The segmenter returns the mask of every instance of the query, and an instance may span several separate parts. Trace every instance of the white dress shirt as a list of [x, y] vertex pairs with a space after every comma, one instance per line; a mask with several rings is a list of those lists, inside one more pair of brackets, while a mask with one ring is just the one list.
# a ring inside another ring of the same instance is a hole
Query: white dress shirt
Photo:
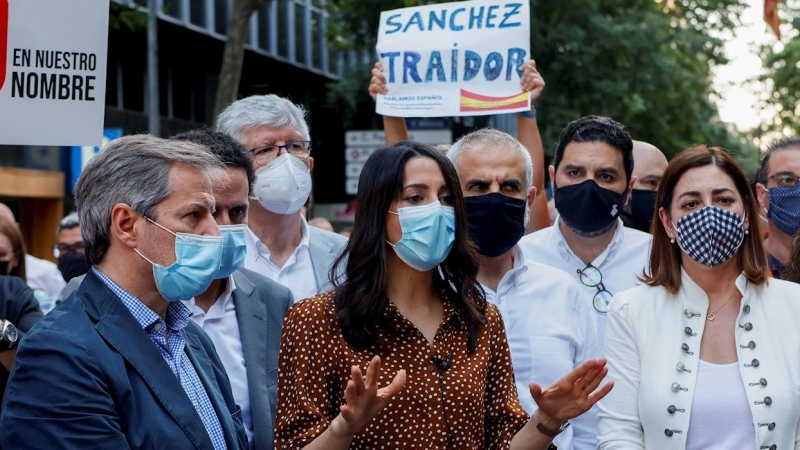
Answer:
[[42, 304], [47, 305], [57, 297], [66, 285], [66, 283], [56, 264], [46, 260], [37, 258], [31, 255], [26, 255], [25, 259], [26, 271], [26, 282], [29, 287], [35, 291], [36, 297]]
[[[674, 295], [662, 287], [640, 286], [618, 294], [611, 303], [605, 349], [609, 379], [616, 383], [608, 396], [599, 402], [598, 437], [600, 450], [634, 449], [685, 450], [698, 401], [709, 397], [699, 392], [704, 387], [698, 379], [700, 350], [709, 304], [707, 294], [683, 271], [680, 290]], [[730, 398], [718, 398], [719, 406], [749, 408], [751, 420], [747, 427], [755, 431], [755, 442], [748, 440], [726, 448], [773, 449], [800, 449], [800, 330], [796, 323], [800, 313], [800, 285], [773, 279], [762, 285], [754, 285], [741, 274], [734, 283], [743, 297], [734, 330], [738, 375], [746, 396], [746, 403], [730, 406]], [[709, 404], [697, 412], [709, 411]]]
[[195, 299], [184, 302], [192, 312], [191, 319], [207, 333], [212, 341], [229, 378], [234, 399], [241, 409], [244, 427], [248, 440], [252, 442], [254, 434], [248, 382], [245, 362], [233, 295], [236, 288], [233, 277], [229, 276], [227, 280], [227, 286], [215, 303], [205, 312], [195, 304]]
[[302, 234], [301, 241], [283, 267], [279, 268], [270, 260], [270, 249], [258, 239], [248, 226], [247, 231], [247, 254], [245, 258], [244, 267], [289, 288], [292, 292], [295, 303], [307, 298], [311, 298], [319, 293], [309, 249], [309, 227], [305, 219], [301, 217]]
[[[563, 271], [531, 261], [523, 261], [519, 248], [515, 247], [513, 268], [504, 275], [495, 292], [483, 285], [488, 301], [497, 306], [504, 320], [520, 402], [530, 415], [537, 408], [528, 387], [532, 381], [546, 388], [586, 360], [600, 357], [600, 349], [595, 338], [596, 332], [590, 308], [583, 300], [580, 286]], [[572, 425], [553, 440], [559, 449], [595, 449], [597, 444], [596, 433], [596, 419], [597, 407], [572, 421]]]
[[[612, 295], [640, 284], [638, 277], [642, 275], [648, 264], [652, 236], [637, 230], [624, 227], [622, 221], [618, 219], [615, 233], [610, 243], [603, 252], [590, 263], [601, 272], [603, 285]], [[553, 226], [538, 231], [522, 238], [519, 244], [525, 259], [548, 265], [566, 272], [576, 279], [580, 285], [585, 299], [595, 316], [598, 340], [601, 348], [605, 334], [607, 314], [598, 312], [593, 305], [594, 296], [599, 290], [595, 287], [589, 287], [582, 284], [578, 272], [586, 267], [586, 263], [580, 260], [569, 246], [560, 230], [560, 217], [557, 217]]]

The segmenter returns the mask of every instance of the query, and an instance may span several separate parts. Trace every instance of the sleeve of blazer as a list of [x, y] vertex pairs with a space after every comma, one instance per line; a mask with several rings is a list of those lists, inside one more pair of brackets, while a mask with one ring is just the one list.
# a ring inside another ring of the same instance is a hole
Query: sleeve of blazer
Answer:
[[605, 355], [607, 359], [608, 379], [615, 383], [611, 392], [599, 402], [598, 425], [598, 450], [635, 449], [644, 449], [644, 437], [638, 409], [638, 403], [640, 379], [640, 367], [637, 344], [632, 322], [628, 296], [623, 292], [613, 298], [608, 313], [608, 320], [605, 339]]
[[2, 277], [1, 283], [3, 287], [0, 291], [0, 302], [2, 302], [2, 319], [9, 320], [20, 332], [21, 336], [32, 328], [35, 323], [43, 317], [42, 311], [38, 301], [34, 298], [34, 291], [26, 285], [22, 279], [15, 277]]
[[[50, 448], [83, 450], [90, 449], [119, 449], [128, 448], [128, 444], [121, 430], [118, 416], [103, 372], [91, 353], [74, 334], [67, 331], [48, 328], [41, 328], [29, 334], [18, 350], [7, 389], [0, 422], [0, 433], [3, 449], [34, 450]], [[47, 398], [46, 402], [42, 400], [44, 394]]]

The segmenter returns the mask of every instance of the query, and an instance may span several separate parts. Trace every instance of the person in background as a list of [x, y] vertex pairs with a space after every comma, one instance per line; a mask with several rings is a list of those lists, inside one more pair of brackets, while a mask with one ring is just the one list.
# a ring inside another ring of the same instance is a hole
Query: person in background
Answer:
[[360, 175], [353, 235], [336, 264], [345, 266], [344, 277], [334, 277], [335, 290], [294, 305], [285, 320], [279, 364], [279, 402], [275, 446], [282, 449], [377, 449], [444, 448], [464, 450], [541, 449], [551, 447], [552, 438], [566, 428], [568, 420], [585, 412], [613, 387], [610, 383], [595, 391], [605, 374], [604, 360], [589, 360], [545, 390], [533, 382], [528, 388], [539, 407], [531, 420], [519, 403], [503, 322], [495, 306], [487, 302], [477, 281], [478, 262], [467, 234], [467, 217], [456, 171], [448, 159], [428, 145], [405, 141], [376, 150], [368, 159]]
[[553, 226], [524, 237], [519, 244], [525, 258], [566, 271], [581, 282], [586, 302], [595, 310], [599, 346], [603, 342], [608, 304], [615, 293], [632, 287], [639, 283], [638, 279], [646, 265], [651, 241], [650, 235], [624, 226], [619, 216], [625, 205], [636, 180], [632, 175], [633, 168], [632, 141], [622, 125], [606, 117], [588, 116], [568, 124], [562, 131], [550, 171], [556, 207], [559, 213]]
[[786, 264], [783, 265], [781, 275], [784, 280], [796, 283], [800, 283], [800, 232], [794, 236], [792, 250]]
[[308, 223], [309, 226], [316, 227], [330, 232], [334, 232], [334, 227], [328, 219], [324, 217], [316, 217], [309, 220]]
[[629, 204], [624, 209], [621, 217], [625, 226], [649, 233], [651, 224], [655, 214], [654, 208], [656, 191], [668, 163], [663, 153], [656, 147], [646, 142], [633, 140], [633, 154], [634, 166], [632, 174], [635, 180]]
[[683, 151], [670, 162], [657, 193], [658, 220], [653, 222], [653, 247], [643, 285], [615, 295], [610, 308], [605, 348], [610, 378], [615, 381], [615, 389], [599, 404], [599, 450], [626, 448], [706, 450], [751, 449], [795, 449], [800, 439], [800, 359], [791, 355], [800, 355], [800, 330], [795, 319], [800, 316], [800, 285], [767, 278], [767, 263], [757, 217], [758, 207], [746, 177], [730, 156], [717, 147], [698, 146]]
[[[509, 345], [520, 403], [530, 415], [536, 410], [536, 404], [528, 389], [530, 381], [545, 386], [550, 385], [585, 361], [600, 356], [591, 309], [584, 301], [580, 286], [568, 274], [549, 266], [525, 260], [517, 244], [524, 234], [532, 203], [536, 197], [536, 190], [532, 185], [534, 168], [527, 150], [512, 136], [498, 130], [484, 129], [467, 134], [453, 144], [447, 156], [456, 168], [464, 195], [470, 239], [477, 245], [479, 267], [477, 278], [489, 302], [497, 306], [503, 318]], [[596, 449], [596, 407], [572, 420], [572, 425], [553, 440], [559, 449]]]
[[759, 203], [768, 222], [766, 245], [770, 271], [775, 278], [782, 278], [782, 266], [788, 261], [792, 246], [794, 236], [800, 229], [800, 176], [800, 137], [791, 137], [781, 139], [772, 144], [763, 155], [760, 168], [757, 173], [758, 182], [756, 188]]
[[335, 259], [341, 252], [348, 239], [335, 233], [309, 226], [300, 209], [308, 200], [311, 190], [311, 171], [315, 165], [311, 152], [311, 142], [304, 110], [287, 99], [273, 95], [250, 96], [235, 102], [221, 113], [217, 120], [217, 130], [229, 135], [244, 145], [252, 155], [257, 174], [250, 206], [247, 236], [248, 249], [244, 267], [289, 287], [296, 302], [324, 292], [330, 289], [328, 274]]
[[34, 293], [19, 277], [0, 275], [0, 403], [4, 397], [6, 388], [16, 352], [16, 347], [20, 340], [43, 315], [38, 302], [35, 298]]
[[244, 425], [251, 449], [265, 450], [274, 448], [273, 429], [277, 406], [277, 365], [283, 319], [293, 302], [291, 290], [278, 283], [242, 267], [245, 259], [249, 198], [255, 178], [252, 159], [244, 147], [228, 135], [208, 130], [200, 130], [179, 134], [171, 139], [200, 144], [217, 156], [225, 167], [227, 178], [212, 185], [216, 207], [214, 217], [224, 240], [221, 266], [208, 289], [187, 302], [192, 314], [191, 319], [209, 335], [230, 379], [234, 398], [241, 408]]
[[[529, 60], [516, 69], [521, 77], [520, 84], [522, 91], [530, 93], [531, 109], [517, 114], [517, 123], [518, 141], [529, 151], [534, 167], [544, 167], [544, 151], [538, 127], [536, 103], [541, 96], [545, 88], [545, 82], [542, 76], [538, 71], [534, 60]], [[526, 234], [542, 229], [551, 225], [551, 218], [547, 206], [547, 199], [544, 187], [544, 171], [538, 171], [534, 174], [533, 185], [536, 189], [537, 196], [531, 205], [531, 216], [526, 227]], [[408, 134], [405, 119], [401, 117], [383, 116], [386, 145], [408, 139]], [[377, 62], [371, 72], [371, 78], [368, 90], [374, 101], [378, 94], [383, 95], [388, 93], [387, 82], [383, 72], [381, 63]], [[441, 153], [446, 154], [445, 146], [440, 144]]]
[[25, 247], [22, 236], [16, 223], [7, 219], [6, 217], [0, 217], [0, 275], [7, 275], [14, 276], [26, 281], [26, 254]]
[[[24, 259], [24, 279], [28, 285], [34, 290], [37, 299], [42, 303], [48, 303], [59, 294], [66, 284], [56, 264], [46, 260], [38, 258], [25, 252]], [[19, 231], [19, 226], [13, 213], [7, 205], [0, 203], [0, 217], [4, 217], [16, 226]]]
[[68, 282], [73, 278], [87, 273], [89, 269], [86, 258], [83, 240], [81, 235], [79, 219], [77, 212], [73, 212], [62, 219], [57, 228], [57, 243], [54, 247], [54, 255], [58, 260], [58, 267], [65, 281]]
[[91, 159], [76, 184], [75, 196], [86, 253], [92, 267], [78, 289], [31, 329], [19, 346], [7, 390], [0, 422], [0, 436], [4, 449], [77, 449], [164, 448], [210, 450], [244, 450], [248, 446], [239, 407], [235, 404], [228, 377], [210, 338], [189, 318], [191, 311], [182, 302], [206, 291], [220, 267], [224, 241], [213, 218], [215, 206], [211, 183], [225, 176], [219, 159], [197, 144], [159, 139], [144, 134], [117, 138]]

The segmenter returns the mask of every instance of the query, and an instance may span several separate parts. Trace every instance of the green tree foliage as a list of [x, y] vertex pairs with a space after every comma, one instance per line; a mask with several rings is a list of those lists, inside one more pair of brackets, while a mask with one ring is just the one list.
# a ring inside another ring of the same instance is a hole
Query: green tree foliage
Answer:
[[784, 4], [780, 5], [779, 13], [783, 22], [790, 24], [782, 27], [782, 40], [783, 44], [778, 46], [766, 45], [762, 47], [762, 57], [765, 73], [759, 80], [763, 82], [771, 81], [771, 91], [765, 101], [765, 107], [777, 111], [772, 123], [767, 123], [754, 132], [757, 136], [769, 133], [775, 133], [800, 135], [800, 0], [789, 0]]
[[[694, 144], [716, 145], [729, 149], [742, 161], [751, 160], [757, 162], [757, 148], [719, 122], [716, 106], [712, 102], [711, 67], [725, 63], [722, 40], [714, 37], [737, 26], [745, 0], [531, 0], [531, 53], [547, 83], [544, 95], [537, 105], [545, 148], [553, 150], [562, 127], [570, 121], [589, 114], [609, 116], [625, 124], [635, 138], [650, 142], [662, 149], [669, 157]], [[337, 26], [333, 33], [342, 45], [351, 48], [372, 49], [377, 31], [379, 14], [384, 10], [424, 3], [411, 0], [373, 0], [366, 2], [334, 0], [332, 4]], [[350, 95], [359, 100], [349, 100], [349, 107], [364, 105], [368, 80], [368, 67], [354, 67], [362, 74], [352, 74], [345, 86], [339, 86], [332, 96], [333, 100], [342, 100]]]

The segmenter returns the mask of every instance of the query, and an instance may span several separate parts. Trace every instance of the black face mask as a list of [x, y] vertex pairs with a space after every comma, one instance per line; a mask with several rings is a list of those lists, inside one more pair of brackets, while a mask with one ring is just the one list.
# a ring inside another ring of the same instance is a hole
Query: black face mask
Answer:
[[8, 272], [9, 261], [0, 261], [0, 275], [10, 275]]
[[87, 273], [89, 269], [85, 255], [74, 251], [70, 251], [66, 254], [58, 258], [58, 267], [65, 281], [69, 282], [73, 278]]
[[481, 255], [489, 257], [495, 257], [503, 254], [512, 248], [524, 235], [525, 226], [524, 222], [525, 218], [526, 201], [514, 198], [498, 193], [491, 193], [482, 195], [465, 198], [466, 208], [470, 237], [476, 244]]
[[554, 197], [557, 211], [570, 228], [583, 233], [595, 233], [608, 228], [620, 215], [624, 200], [623, 195], [601, 187], [593, 180], [588, 180], [579, 184], [561, 187], [557, 188]]
[[650, 232], [651, 223], [654, 218], [656, 195], [656, 191], [633, 189], [631, 196], [630, 212], [624, 213], [624, 219], [626, 226], [648, 233]]

